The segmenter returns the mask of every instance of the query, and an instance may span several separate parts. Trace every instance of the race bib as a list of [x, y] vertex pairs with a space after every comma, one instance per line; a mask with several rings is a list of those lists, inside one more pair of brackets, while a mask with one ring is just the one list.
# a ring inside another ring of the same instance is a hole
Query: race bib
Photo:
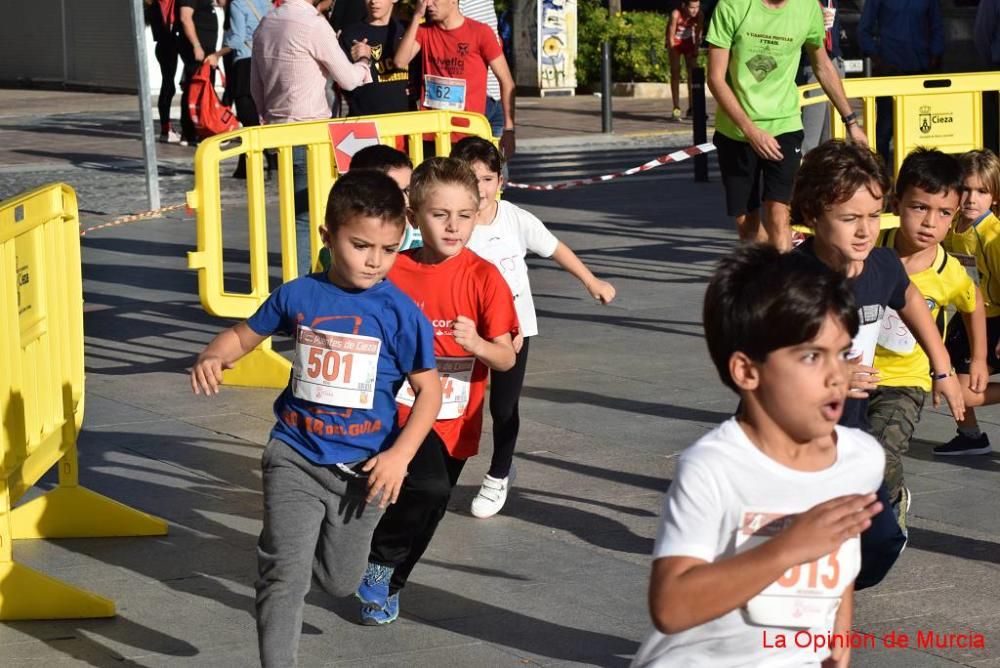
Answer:
[[860, 356], [862, 365], [871, 366], [873, 362], [875, 349], [881, 331], [882, 321], [863, 324], [860, 326], [857, 334], [852, 342], [852, 346], [849, 355], [849, 359], [854, 359]]
[[466, 98], [466, 80], [455, 78], [442, 77], [426, 74], [424, 78], [424, 94], [423, 105], [427, 108], [431, 109], [461, 111], [465, 110]]
[[[860, 539], [855, 537], [843, 542], [838, 549], [815, 561], [793, 567], [748, 602], [742, 612], [749, 622], [758, 625], [796, 628], [831, 628], [845, 588], [853, 581], [860, 569]], [[772, 539], [794, 519], [794, 514], [754, 508], [743, 508], [735, 545], [738, 554]]]
[[916, 340], [898, 313], [893, 308], [887, 308], [883, 320], [879, 329], [878, 344], [886, 349], [899, 354], [910, 354], [916, 346]]
[[375, 337], [321, 331], [298, 325], [295, 353], [293, 364], [292, 385], [293, 395], [297, 398], [329, 406], [347, 408], [372, 409], [381, 341]]
[[[435, 363], [439, 374], [442, 388], [442, 404], [437, 416], [437, 420], [447, 420], [463, 416], [469, 401], [472, 373], [476, 358], [470, 357], [439, 357]], [[415, 400], [415, 394], [407, 379], [396, 396], [397, 403], [412, 407]]]

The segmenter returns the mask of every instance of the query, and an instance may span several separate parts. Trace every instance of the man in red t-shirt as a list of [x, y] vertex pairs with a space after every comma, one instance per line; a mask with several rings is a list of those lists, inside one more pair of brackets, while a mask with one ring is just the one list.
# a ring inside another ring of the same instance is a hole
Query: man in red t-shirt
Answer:
[[[514, 133], [514, 83], [500, 43], [491, 29], [486, 25], [463, 16], [458, 7], [458, 0], [419, 0], [414, 12], [413, 19], [396, 51], [395, 64], [398, 69], [406, 69], [417, 54], [422, 53], [421, 109], [462, 110], [485, 114], [487, 67], [494, 73], [500, 85], [504, 120], [504, 127], [499, 146], [507, 159], [512, 156], [515, 148]], [[420, 21], [426, 15], [427, 21], [421, 25]]]

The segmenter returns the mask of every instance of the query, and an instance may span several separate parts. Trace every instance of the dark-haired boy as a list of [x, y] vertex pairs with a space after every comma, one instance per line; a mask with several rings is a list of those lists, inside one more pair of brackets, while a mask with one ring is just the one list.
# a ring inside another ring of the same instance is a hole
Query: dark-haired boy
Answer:
[[[895, 184], [894, 206], [900, 218], [900, 227], [880, 234], [879, 244], [896, 251], [912, 283], [920, 292], [943, 336], [945, 323], [943, 309], [953, 305], [961, 314], [967, 331], [971, 332], [973, 355], [970, 386], [980, 392], [987, 382], [985, 309], [982, 295], [959, 261], [947, 254], [941, 245], [959, 208], [962, 186], [962, 171], [957, 159], [938, 150], [918, 148], [905, 158]], [[906, 531], [906, 514], [910, 506], [910, 493], [904, 482], [902, 455], [907, 451], [927, 394], [931, 391], [930, 361], [897, 313], [888, 308], [880, 331], [873, 366], [880, 372], [879, 386], [870, 393], [867, 415], [872, 433], [882, 445], [886, 454], [885, 481], [901, 527]]]
[[[654, 628], [639, 650], [632, 666], [678, 666], [815, 665], [832, 655], [829, 646], [818, 651], [795, 644], [794, 638], [804, 631], [818, 638], [850, 629], [854, 580], [860, 565], [859, 534], [881, 508], [874, 493], [881, 480], [884, 457], [876, 441], [860, 430], [837, 426], [848, 391], [847, 355], [859, 318], [846, 278], [800, 254], [782, 254], [767, 245], [742, 246], [721, 262], [705, 294], [703, 321], [709, 352], [723, 382], [741, 396], [741, 411], [683, 452], [666, 498], [655, 548], [649, 598]], [[847, 647], [834, 647], [832, 659], [846, 661]]]
[[[339, 178], [330, 192], [322, 237], [334, 260], [328, 272], [310, 274], [279, 286], [251, 318], [219, 334], [199, 356], [190, 376], [194, 393], [217, 394], [223, 371], [269, 336], [279, 332], [295, 336], [295, 356], [288, 386], [274, 402], [276, 422], [263, 455], [264, 526], [258, 543], [257, 622], [262, 666], [295, 666], [305, 598], [314, 576], [332, 596], [351, 595], [365, 570], [372, 535], [385, 507], [397, 500], [408, 465], [434, 423], [441, 401], [441, 389], [435, 365], [433, 328], [412, 300], [385, 278], [394, 261], [404, 222], [403, 194], [392, 179], [378, 172], [361, 170]], [[417, 395], [408, 422], [399, 429], [395, 396], [407, 379]]]
[[[413, 169], [412, 161], [406, 154], [392, 147], [382, 144], [375, 144], [361, 149], [352, 157], [350, 165], [351, 170], [373, 170], [384, 173], [396, 182], [403, 194], [405, 206], [409, 206], [409, 187]], [[406, 223], [404, 227], [403, 235], [396, 252], [401, 252], [414, 248], [419, 248], [422, 244], [419, 228], [412, 224]], [[320, 250], [319, 259], [321, 267], [325, 272], [330, 266], [330, 250], [325, 247]]]
[[[933, 397], [935, 407], [945, 397], [954, 415], [960, 418], [964, 413], [964, 399], [947, 351], [921, 294], [911, 283], [898, 257], [891, 249], [875, 247], [890, 180], [882, 161], [866, 147], [833, 139], [822, 144], [805, 156], [796, 178], [791, 204], [792, 220], [812, 228], [814, 235], [795, 250], [848, 277], [858, 310], [859, 328], [852, 344], [850, 386], [840, 425], [868, 429], [867, 412], [868, 392], [877, 388], [879, 379], [877, 370], [872, 365], [877, 339], [888, 308], [895, 310], [930, 359]], [[862, 570], [856, 582], [857, 589], [873, 586], [883, 579], [905, 547], [906, 538], [893, 513], [887, 487], [883, 485], [878, 492], [885, 510], [873, 520], [871, 528], [862, 536]]]
[[409, 81], [409, 70], [397, 68], [394, 62], [396, 51], [404, 33], [404, 27], [392, 14], [397, 0], [365, 0], [367, 15], [363, 21], [346, 25], [340, 33], [339, 40], [341, 47], [351, 57], [352, 63], [365, 57], [370, 61], [372, 82], [345, 92], [349, 110], [348, 116], [362, 116], [393, 113], [403, 113], [410, 110], [407, 89]]

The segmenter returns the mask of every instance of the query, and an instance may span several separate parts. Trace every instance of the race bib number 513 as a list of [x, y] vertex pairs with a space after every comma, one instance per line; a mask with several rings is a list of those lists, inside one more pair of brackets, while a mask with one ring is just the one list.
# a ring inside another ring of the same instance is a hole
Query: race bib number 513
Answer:
[[368, 409], [373, 408], [375, 385], [381, 341], [377, 338], [359, 335], [319, 331], [301, 325], [298, 327], [292, 378], [292, 392], [297, 398], [333, 407]]
[[[836, 550], [814, 561], [794, 566], [747, 603], [744, 613], [750, 622], [758, 625], [798, 628], [831, 627], [844, 590], [853, 581], [860, 569], [860, 539], [855, 537], [846, 541]], [[736, 540], [737, 554], [768, 541], [782, 531], [794, 518], [794, 514], [745, 508], [742, 513]]]

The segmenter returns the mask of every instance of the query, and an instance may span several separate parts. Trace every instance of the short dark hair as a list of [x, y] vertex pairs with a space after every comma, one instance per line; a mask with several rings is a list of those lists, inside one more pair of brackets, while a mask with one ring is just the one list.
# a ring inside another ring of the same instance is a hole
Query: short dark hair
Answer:
[[412, 162], [406, 154], [392, 147], [382, 144], [375, 144], [364, 148], [355, 153], [351, 160], [350, 169], [372, 169], [384, 172], [399, 168], [413, 168]]
[[931, 194], [954, 192], [961, 195], [963, 186], [963, 171], [958, 159], [937, 149], [921, 147], [917, 147], [906, 156], [896, 177], [895, 190], [896, 197], [902, 197], [909, 188], [917, 187]]
[[455, 144], [450, 155], [453, 157], [468, 163], [481, 162], [492, 172], [499, 174], [501, 173], [504, 161], [501, 152], [488, 140], [473, 136], [467, 136]]
[[807, 153], [804, 157], [796, 175], [790, 204], [792, 221], [797, 224], [811, 226], [830, 207], [848, 200], [862, 187], [867, 187], [872, 195], [884, 199], [889, 194], [891, 182], [881, 158], [864, 146], [839, 140], [831, 140], [821, 144]]
[[778, 349], [801, 344], [815, 338], [827, 316], [831, 315], [841, 322], [852, 338], [857, 334], [859, 319], [853, 295], [845, 276], [830, 269], [814, 258], [799, 252], [781, 253], [769, 244], [750, 244], [738, 248], [720, 262], [707, 288], [703, 309], [703, 325], [709, 352], [723, 383], [733, 390], [738, 391], [729, 371], [729, 360], [736, 351], [742, 352], [756, 362], [764, 362], [769, 354]]
[[378, 218], [385, 224], [401, 227], [405, 224], [405, 204], [403, 194], [396, 182], [385, 174], [374, 170], [351, 170], [336, 180], [329, 194], [326, 210], [325, 221], [328, 230], [332, 233], [358, 216]]
[[410, 207], [415, 210], [422, 206], [435, 187], [442, 184], [457, 185], [466, 189], [473, 197], [478, 205], [480, 196], [479, 191], [478, 180], [467, 163], [452, 157], [431, 157], [422, 162], [414, 171], [411, 181], [410, 190]]

